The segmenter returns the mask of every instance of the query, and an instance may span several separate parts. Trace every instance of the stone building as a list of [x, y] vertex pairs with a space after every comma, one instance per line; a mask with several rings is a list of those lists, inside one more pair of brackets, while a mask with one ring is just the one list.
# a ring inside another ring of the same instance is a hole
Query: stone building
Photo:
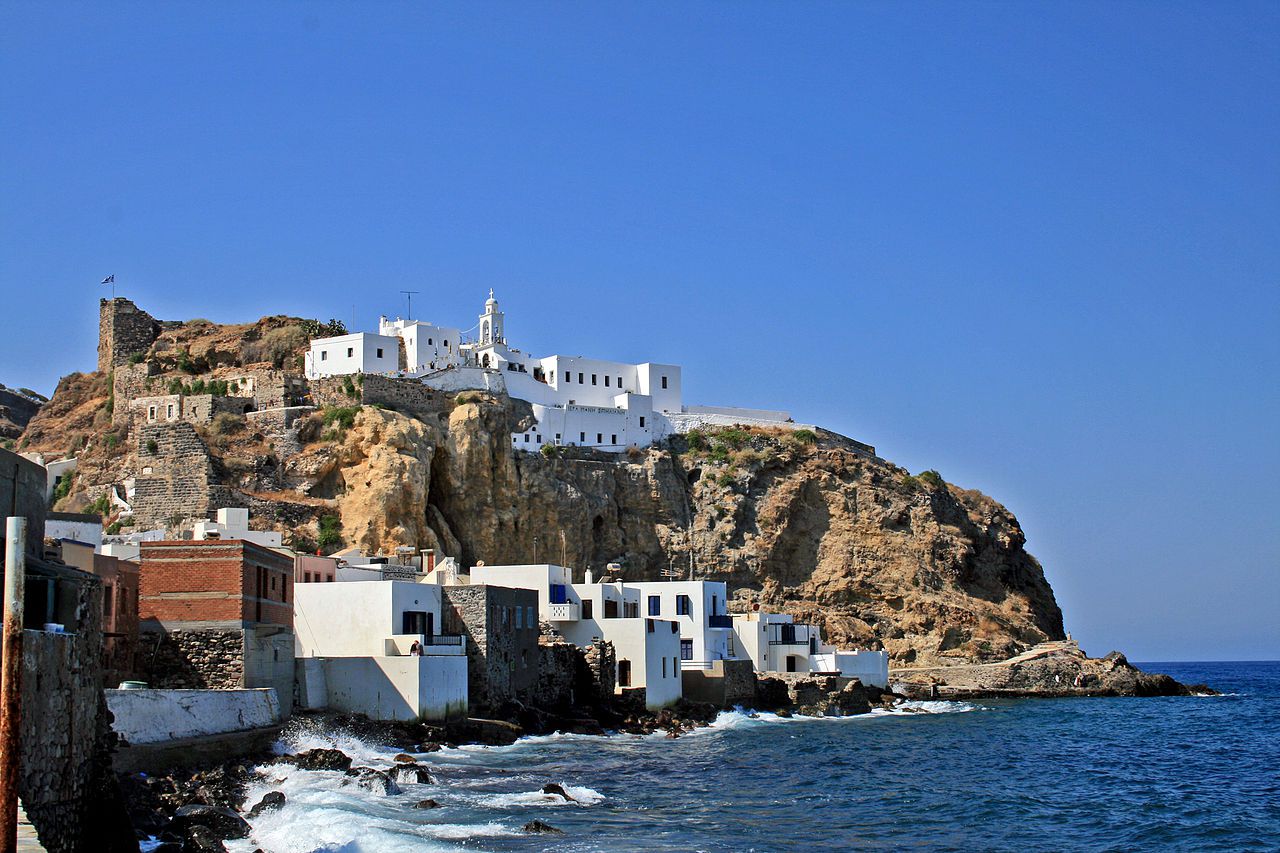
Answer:
[[445, 634], [461, 634], [464, 638], [468, 660], [469, 705], [472, 711], [497, 710], [504, 702], [527, 699], [538, 687], [540, 665], [538, 599], [534, 590], [481, 586], [443, 586], [443, 630]]
[[284, 713], [292, 706], [294, 665], [293, 604], [293, 557], [243, 540], [194, 541], [143, 542], [141, 546], [140, 651], [142, 675], [152, 688], [221, 689], [275, 687]]
[[103, 373], [109, 372], [115, 367], [128, 364], [131, 356], [140, 355], [147, 352], [161, 332], [161, 324], [146, 312], [138, 308], [131, 300], [121, 297], [102, 299], [100, 303], [98, 370]]
[[212, 457], [207, 446], [192, 424], [184, 422], [147, 424], [136, 430], [136, 452], [141, 469], [136, 475], [131, 507], [136, 524], [146, 527], [163, 525], [173, 518], [205, 518], [216, 508], [235, 506], [237, 502], [229, 488], [219, 484]]
[[95, 552], [94, 547], [82, 542], [59, 540], [54, 543], [54, 550], [64, 563], [96, 576], [102, 584], [102, 633], [103, 637], [102, 664], [104, 687], [115, 687], [119, 682], [134, 678], [136, 655], [139, 636], [139, 601], [140, 567], [137, 562]]
[[[139, 848], [127, 821], [111, 767], [111, 733], [101, 685], [101, 583], [93, 575], [43, 559], [46, 474], [41, 467], [6, 450], [0, 450], [0, 504], [5, 514], [27, 518], [26, 581], [21, 696], [19, 798], [43, 846], [52, 853], [135, 851]], [[43, 631], [47, 623], [59, 623], [61, 631]]]

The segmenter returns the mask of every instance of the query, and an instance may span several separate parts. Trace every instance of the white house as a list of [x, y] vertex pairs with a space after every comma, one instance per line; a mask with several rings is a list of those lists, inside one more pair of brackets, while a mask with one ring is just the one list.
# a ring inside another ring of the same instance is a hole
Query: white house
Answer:
[[360, 332], [336, 337], [314, 339], [304, 357], [304, 372], [308, 379], [363, 373], [390, 373], [399, 370], [400, 340], [397, 336]]
[[[467, 660], [462, 637], [440, 635], [442, 596], [439, 585], [412, 581], [376, 580], [338, 583], [297, 584], [294, 588], [294, 617], [296, 656], [299, 660], [299, 682], [305, 707], [334, 709], [382, 720], [441, 720], [465, 715], [468, 706]], [[423, 648], [422, 656], [409, 654], [415, 640]]]
[[249, 510], [244, 508], [221, 508], [216, 511], [216, 521], [203, 520], [194, 524], [192, 539], [197, 540], [220, 539], [226, 540], [235, 539], [250, 541], [265, 547], [282, 548], [282, 533], [275, 531], [257, 531], [249, 529]]
[[641, 612], [649, 617], [675, 620], [680, 626], [680, 655], [684, 667], [709, 668], [715, 661], [737, 659], [741, 656], [733, 640], [733, 621], [727, 610], [727, 587], [724, 582], [702, 581], [661, 581], [627, 583], [628, 587], [635, 589], [640, 595]]
[[538, 594], [540, 620], [550, 623], [568, 641], [585, 649], [598, 639], [613, 643], [616, 657], [618, 693], [643, 687], [647, 707], [656, 710], [674, 703], [682, 696], [680, 626], [673, 620], [649, 618], [640, 613], [640, 592], [623, 583], [592, 583], [589, 572], [586, 583], [572, 583], [572, 569], [549, 564], [532, 565], [476, 566], [470, 570], [470, 583], [533, 590]]
[[406, 355], [406, 370], [409, 375], [416, 376], [456, 366], [462, 362], [462, 334], [459, 329], [434, 325], [423, 321], [397, 319], [393, 321], [384, 316], [379, 320], [379, 334], [387, 338], [396, 337], [402, 341]]
[[859, 678], [864, 684], [888, 688], [888, 654], [883, 651], [848, 651], [838, 650], [824, 642], [817, 626], [795, 623], [791, 615], [763, 612], [733, 614], [732, 619], [735, 644], [744, 656], [751, 659], [756, 670], [761, 672], [830, 673]]

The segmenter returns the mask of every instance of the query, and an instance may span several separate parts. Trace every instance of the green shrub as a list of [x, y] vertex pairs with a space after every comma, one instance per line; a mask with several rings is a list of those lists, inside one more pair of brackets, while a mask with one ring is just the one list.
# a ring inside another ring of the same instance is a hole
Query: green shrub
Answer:
[[713, 435], [715, 439], [731, 449], [737, 450], [743, 447], [750, 439], [750, 434], [745, 430], [735, 427], [729, 427], [720, 430]]
[[129, 365], [135, 365], [139, 364], [145, 360], [145, 353], [135, 353], [129, 356], [128, 361]]
[[120, 436], [113, 432], [108, 432], [103, 435], [105, 445], [109, 448], [114, 448], [120, 443]]
[[909, 489], [919, 489], [922, 484], [919, 478], [906, 473], [902, 478], [901, 483]]
[[104, 531], [105, 534], [110, 535], [115, 535], [119, 533], [122, 527], [122, 521], [115, 521], [108, 526]]
[[544, 458], [551, 459], [558, 456], [558, 449], [555, 445], [549, 444], [543, 444], [540, 451]]
[[351, 428], [354, 424], [354, 420], [360, 411], [360, 406], [350, 407], [329, 407], [323, 410], [321, 417], [325, 426], [335, 426], [344, 431]]
[[168, 382], [167, 390], [170, 395], [179, 395], [184, 393], [184, 387], [181, 379], [174, 377]]
[[23, 387], [18, 389], [18, 393], [30, 399], [43, 403], [47, 403], [49, 399], [43, 395], [31, 389]]
[[88, 513], [105, 517], [109, 513], [111, 506], [110, 499], [108, 493], [104, 491], [87, 509]]
[[220, 412], [213, 418], [208, 428], [210, 433], [217, 436], [227, 436], [242, 431], [246, 426], [246, 421], [243, 416], [227, 412]]
[[720, 486], [728, 488], [732, 487], [737, 481], [733, 474], [725, 472], [718, 477], [717, 481]]
[[196, 364], [190, 353], [189, 348], [185, 347], [177, 355], [176, 365], [178, 370], [188, 373], [193, 374], [198, 372]]
[[744, 448], [744, 449], [736, 451], [730, 456], [730, 461], [735, 467], [742, 468], [749, 468], [763, 461], [767, 458], [765, 454], [752, 448]]
[[729, 453], [728, 448], [721, 444], [717, 443], [712, 446], [709, 457], [712, 461], [722, 463], [728, 462], [729, 458]]
[[154, 439], [148, 439], [146, 443], [146, 449], [148, 454], [153, 455], [157, 454], [159, 449], [158, 442]]
[[319, 518], [317, 545], [321, 551], [332, 551], [342, 543], [342, 528], [340, 516], [335, 515], [326, 515]]
[[697, 451], [702, 451], [706, 449], [707, 443], [704, 434], [699, 429], [692, 429], [686, 435], [686, 443], [690, 450]]
[[74, 475], [69, 473], [63, 475], [56, 484], [50, 499], [50, 505], [53, 506], [68, 495], [71, 489]]
[[227, 381], [223, 380], [210, 380], [206, 386], [206, 392], [214, 396], [224, 397], [228, 395], [229, 387]]
[[186, 389], [185, 393], [191, 395], [197, 395], [206, 393], [206, 385], [204, 379], [197, 379]]
[[813, 431], [808, 429], [798, 429], [793, 432], [791, 437], [797, 443], [803, 445], [812, 445], [816, 443], [817, 437]]
[[324, 323], [315, 319], [305, 319], [300, 321], [302, 330], [311, 338], [335, 337], [348, 334], [347, 329], [342, 321], [335, 319], [331, 319]]
[[343, 390], [346, 395], [353, 398], [357, 398], [361, 395], [357, 391], [351, 376], [348, 375], [343, 377], [342, 386]]
[[454, 402], [458, 405], [464, 405], [472, 403], [479, 403], [483, 398], [479, 392], [471, 391], [466, 391], [457, 395]]
[[921, 472], [916, 478], [936, 489], [940, 489], [945, 487], [945, 482], [938, 471], [932, 469]]

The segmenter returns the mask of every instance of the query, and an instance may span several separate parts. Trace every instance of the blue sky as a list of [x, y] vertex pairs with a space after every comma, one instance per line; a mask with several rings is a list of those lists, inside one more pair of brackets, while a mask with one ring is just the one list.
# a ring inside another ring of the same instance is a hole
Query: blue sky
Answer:
[[50, 392], [61, 374], [94, 367], [99, 279], [115, 272], [121, 291], [160, 317], [242, 321], [273, 312], [343, 319], [369, 329], [380, 313], [402, 313], [401, 289], [419, 290], [414, 315], [467, 327], [493, 286], [508, 314], [508, 337], [527, 350], [682, 363], [689, 402], [782, 408], [877, 446], [888, 459], [994, 495], [1016, 512], [1060, 599], [1068, 626], [1092, 654], [1120, 647], [1136, 660], [1280, 658], [1280, 11], [1266, 3], [674, 4], [7, 4], [0, 13], [0, 382]]

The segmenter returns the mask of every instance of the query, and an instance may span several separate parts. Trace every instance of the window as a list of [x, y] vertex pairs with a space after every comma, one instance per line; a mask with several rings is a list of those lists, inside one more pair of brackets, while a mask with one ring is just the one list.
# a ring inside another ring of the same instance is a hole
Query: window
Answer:
[[589, 599], [584, 599], [582, 602], [582, 619], [593, 619], [593, 601]]
[[584, 384], [584, 374], [580, 372], [578, 374], [578, 384]]
[[617, 445], [618, 443], [616, 434], [611, 434], [611, 444], [613, 445]]
[[559, 433], [555, 434], [555, 441], [558, 445], [561, 441], [561, 435], [562, 434]]
[[[157, 406], [149, 406], [148, 416], [149, 420], [155, 420], [157, 412]], [[61, 480], [60, 476], [58, 479]]]
[[585, 436], [585, 432], [580, 432], [580, 442], [584, 444], [586, 440]]
[[661, 598], [657, 595], [650, 595], [648, 598], [648, 615], [653, 616], [659, 616], [661, 612]]
[[174, 414], [174, 407], [172, 403], [167, 406], [167, 417], [171, 419]]
[[536, 442], [536, 443], [540, 444], [542, 443], [542, 439], [540, 434], [535, 434]]
[[433, 339], [429, 337], [428, 340], [428, 345], [430, 346], [434, 346]]
[[677, 615], [692, 615], [691, 598], [687, 595], [679, 594], [676, 598], [676, 611]]
[[429, 628], [430, 623], [428, 614], [424, 611], [404, 611], [402, 614], [402, 634], [417, 635], [426, 635], [430, 633]]
[[376, 357], [380, 359], [384, 357], [384, 350], [381, 348], [377, 348], [376, 353]]
[[592, 378], [591, 383], [593, 386], [597, 385], [597, 374], [592, 374]]
[[523, 438], [525, 443], [529, 443], [530, 439], [530, 437], [528, 434], [524, 434]]
[[447, 350], [450, 346], [449, 341], [447, 340], [443, 340], [443, 345]]
[[571, 373], [568, 371], [564, 371], [564, 383], [571, 383]]
[[353, 357], [354, 355], [354, 349], [348, 346], [346, 354], [348, 358]]
[[645, 416], [640, 416], [639, 419], [639, 426], [642, 428], [646, 427], [645, 426]]
[[618, 675], [617, 682], [619, 687], [629, 687], [631, 684], [631, 663], [627, 660], [620, 660], [617, 665], [618, 667]]
[[611, 377], [607, 375], [606, 375], [604, 379], [605, 383], [605, 387], [610, 387]]
[[549, 592], [549, 600], [551, 604], [563, 604], [568, 602], [566, 585], [562, 584], [551, 584]]
[[646, 619], [646, 633], [655, 633], [655, 621], [651, 619]]
[[596, 444], [603, 444], [603, 435], [598, 433], [597, 436], [596, 440]]
[[666, 679], [667, 675], [667, 661], [664, 655], [662, 659], [662, 678]]
[[534, 606], [526, 606], [526, 623], [529, 628], [538, 628], [538, 623], [536, 617]]
[[618, 377], [617, 378], [617, 386], [620, 390], [622, 387], [622, 377], [620, 376]]
[[515, 629], [523, 629], [523, 609], [517, 606], [515, 609]]
[[661, 389], [668, 389], [668, 379], [665, 375], [661, 377]]
[[310, 583], [312, 577], [310, 572], [304, 572], [304, 583]]
[[680, 642], [680, 660], [693, 660], [693, 641], [690, 639], [682, 639]]
[[281, 580], [281, 601], [287, 603], [289, 599], [288, 596], [288, 586], [289, 578], [285, 575]]
[[320, 350], [320, 361], [326, 361], [328, 356], [328, 350]]

